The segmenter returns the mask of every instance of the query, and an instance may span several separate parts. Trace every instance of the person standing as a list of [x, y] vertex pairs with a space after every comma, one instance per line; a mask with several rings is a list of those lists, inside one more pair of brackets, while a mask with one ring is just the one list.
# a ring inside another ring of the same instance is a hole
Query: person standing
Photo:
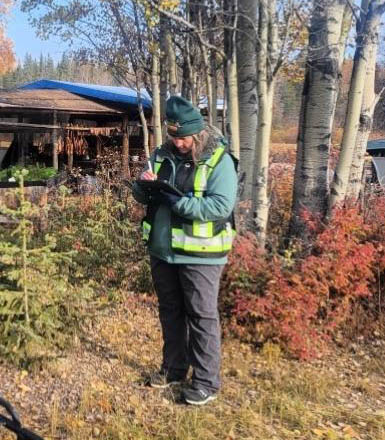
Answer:
[[220, 388], [221, 341], [218, 308], [218, 295], [220, 278], [235, 234], [233, 216], [237, 190], [237, 176], [233, 159], [227, 151], [226, 144], [220, 131], [213, 127], [206, 125], [199, 111], [187, 99], [173, 95], [167, 102], [166, 109], [168, 140], [154, 151], [150, 159], [150, 164], [141, 175], [141, 179], [166, 181], [180, 190], [185, 196], [179, 196], [163, 191], [149, 196], [136, 182], [133, 186], [133, 194], [136, 200], [147, 205], [147, 213], [142, 222], [143, 237], [147, 244], [150, 257], [152, 278], [159, 302], [159, 313], [164, 344], [163, 349], [163, 361], [160, 372], [153, 375], [150, 380], [151, 387], [164, 388], [185, 380], [189, 367], [192, 367], [192, 381], [190, 386], [182, 390], [182, 396], [188, 404], [201, 405], [215, 399]]

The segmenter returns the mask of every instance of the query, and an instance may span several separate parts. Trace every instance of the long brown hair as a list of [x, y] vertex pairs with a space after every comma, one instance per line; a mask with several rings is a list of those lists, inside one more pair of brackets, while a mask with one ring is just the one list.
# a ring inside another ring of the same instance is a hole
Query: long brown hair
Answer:
[[205, 147], [208, 139], [209, 135], [206, 129], [205, 129], [200, 132], [200, 133], [192, 135], [193, 139], [193, 146], [191, 151], [192, 157], [194, 162], [197, 163], [200, 158]]

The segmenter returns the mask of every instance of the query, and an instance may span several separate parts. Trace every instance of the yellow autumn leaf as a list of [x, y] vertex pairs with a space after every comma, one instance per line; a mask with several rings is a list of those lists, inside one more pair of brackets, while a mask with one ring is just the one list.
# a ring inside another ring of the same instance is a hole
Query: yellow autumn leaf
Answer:
[[346, 434], [352, 438], [359, 438], [359, 435], [351, 426], [347, 425], [349, 426], [344, 427], [342, 431]]

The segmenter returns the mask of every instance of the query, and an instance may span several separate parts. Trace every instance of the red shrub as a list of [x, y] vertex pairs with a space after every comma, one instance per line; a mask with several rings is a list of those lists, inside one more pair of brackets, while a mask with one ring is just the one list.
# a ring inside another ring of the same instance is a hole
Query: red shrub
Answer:
[[296, 259], [278, 256], [269, 257], [261, 253], [252, 237], [240, 237], [230, 258], [230, 263], [223, 277], [222, 290], [222, 310], [228, 319], [229, 329], [244, 339], [257, 343], [262, 343], [268, 339], [275, 339], [291, 354], [302, 359], [318, 356], [325, 350], [328, 341], [338, 328], [350, 318], [353, 306], [363, 298], [370, 298], [379, 286], [384, 291], [383, 281], [385, 269], [385, 197], [373, 201], [371, 209], [363, 215], [355, 208], [346, 208], [337, 210], [332, 220], [326, 226], [307, 219], [313, 238], [312, 252], [308, 256]]

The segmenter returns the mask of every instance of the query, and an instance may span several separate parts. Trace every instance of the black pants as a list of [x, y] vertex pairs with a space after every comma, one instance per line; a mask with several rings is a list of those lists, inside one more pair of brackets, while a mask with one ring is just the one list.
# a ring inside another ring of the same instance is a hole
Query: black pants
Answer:
[[162, 369], [182, 379], [186, 376], [189, 366], [193, 368], [192, 385], [212, 391], [217, 391], [220, 386], [220, 362], [221, 358], [220, 333], [220, 327], [217, 303], [220, 278], [224, 265], [172, 264], [151, 256], [151, 265], [153, 281], [159, 302], [159, 312], [164, 341]]

